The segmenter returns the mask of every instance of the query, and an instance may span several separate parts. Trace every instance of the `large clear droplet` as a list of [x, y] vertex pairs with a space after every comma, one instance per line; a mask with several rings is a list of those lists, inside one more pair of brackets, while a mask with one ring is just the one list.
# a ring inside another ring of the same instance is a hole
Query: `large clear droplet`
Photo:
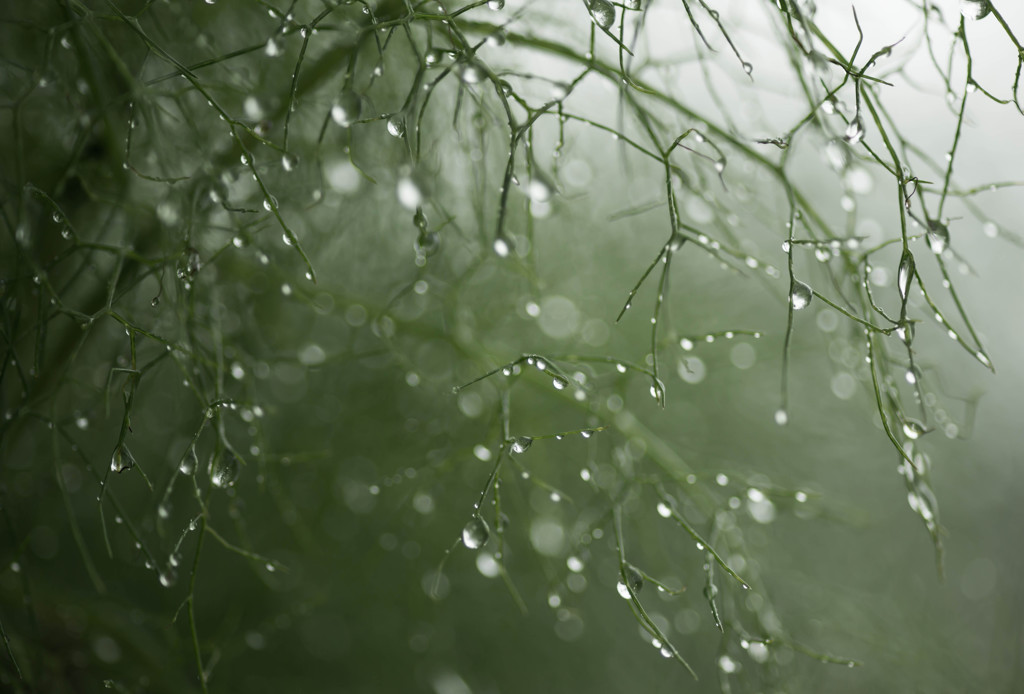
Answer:
[[589, 9], [593, 19], [596, 24], [603, 29], [607, 30], [614, 24], [615, 18], [615, 10], [613, 5], [605, 0], [590, 0], [589, 5]]
[[898, 271], [898, 290], [902, 299], [906, 300], [909, 290], [910, 284], [914, 274], [915, 264], [913, 256], [909, 251], [905, 251], [901, 259]]
[[617, 584], [616, 588], [619, 595], [625, 599], [631, 599], [630, 588], [635, 595], [642, 589], [644, 581], [642, 574], [636, 568], [631, 565], [627, 564], [624, 569], [624, 575], [625, 581], [620, 580]]
[[136, 463], [134, 457], [126, 445], [122, 443], [115, 450], [112, 456], [110, 466], [111, 471], [117, 473], [121, 473], [134, 467]]
[[387, 122], [387, 130], [390, 135], [397, 138], [401, 138], [405, 136], [406, 132], [406, 122], [404, 117], [398, 114], [395, 114], [390, 117]]
[[856, 145], [863, 139], [865, 132], [863, 123], [859, 115], [851, 120], [846, 129], [844, 139], [851, 146]]
[[949, 243], [950, 238], [948, 228], [942, 223], [937, 220], [929, 220], [928, 224], [927, 239], [928, 244], [933, 253], [940, 254], [945, 250]]
[[992, 7], [989, 0], [960, 0], [960, 9], [961, 13], [966, 19], [974, 21], [982, 19], [991, 13]]
[[237, 457], [230, 450], [225, 450], [222, 454], [215, 459], [211, 467], [210, 475], [211, 481], [217, 488], [226, 488], [234, 485], [239, 475], [239, 463]]
[[812, 301], [813, 293], [809, 285], [799, 280], [795, 280], [790, 297], [790, 302], [794, 310], [801, 310], [807, 307]]
[[198, 458], [194, 446], [191, 446], [179, 463], [179, 471], [185, 475], [192, 475], [198, 466]]
[[513, 453], [520, 454], [526, 452], [531, 446], [533, 442], [532, 438], [525, 436], [520, 436], [513, 439], [511, 445], [511, 449]]
[[478, 549], [486, 543], [489, 537], [490, 532], [487, 524], [481, 516], [475, 514], [467, 523], [464, 527], [462, 533], [462, 541], [465, 546], [470, 549]]

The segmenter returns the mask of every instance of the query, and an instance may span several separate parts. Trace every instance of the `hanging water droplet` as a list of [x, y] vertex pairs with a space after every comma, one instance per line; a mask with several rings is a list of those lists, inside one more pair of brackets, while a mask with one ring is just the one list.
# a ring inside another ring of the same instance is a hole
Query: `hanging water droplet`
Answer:
[[331, 109], [331, 117], [339, 126], [348, 127], [360, 117], [362, 104], [360, 98], [355, 92], [350, 89], [345, 89], [340, 94]]
[[190, 446], [190, 447], [179, 463], [179, 471], [185, 475], [192, 475], [195, 471], [198, 465], [198, 458], [194, 446]]
[[753, 70], [753, 65], [748, 62], [742, 62], [742, 69], [747, 75], [751, 75]]
[[563, 377], [555, 376], [552, 381], [553, 387], [557, 390], [563, 390], [567, 387], [567, 382]]
[[642, 574], [632, 565], [626, 564], [623, 569], [624, 579], [618, 582], [616, 588], [619, 595], [625, 599], [631, 599], [630, 588], [633, 594], [639, 593], [643, 586], [644, 580]]
[[169, 567], [159, 573], [158, 577], [160, 584], [164, 587], [170, 587], [174, 585], [177, 579], [177, 573], [171, 568]]
[[924, 425], [913, 419], [907, 418], [903, 423], [903, 431], [908, 439], [915, 440], [926, 432]]
[[406, 122], [404, 117], [398, 113], [390, 117], [387, 121], [387, 130], [390, 135], [397, 138], [401, 138], [405, 136], [406, 132]]
[[423, 257], [429, 257], [433, 255], [438, 251], [440, 244], [440, 235], [436, 232], [421, 231], [416, 240], [415, 246], [417, 254]]
[[669, 518], [672, 513], [671, 508], [667, 504], [663, 502], [659, 502], [656, 508], [657, 512], [661, 517], [665, 518]]
[[296, 168], [299, 162], [297, 155], [290, 153], [286, 153], [282, 155], [282, 166], [285, 171], [290, 172]]
[[486, 543], [489, 537], [490, 531], [488, 526], [484, 519], [478, 515], [474, 515], [466, 524], [462, 531], [462, 541], [465, 546], [470, 549], [478, 549]]
[[499, 257], [504, 258], [509, 256], [511, 250], [509, 242], [503, 237], [500, 236], [494, 240], [493, 247], [494, 251]]
[[906, 300], [908, 295], [910, 284], [914, 275], [915, 269], [915, 262], [912, 254], [908, 250], [903, 253], [898, 270], [898, 290], [902, 300]]
[[600, 28], [607, 30], [614, 24], [615, 18], [615, 10], [613, 5], [605, 0], [590, 0], [589, 5], [589, 10], [594, 21]]
[[443, 57], [442, 51], [435, 49], [429, 49], [424, 56], [424, 62], [428, 67], [433, 66], [439, 63]]
[[626, 365], [621, 363], [617, 363], [616, 366], [616, 370], [620, 373], [626, 373], [627, 369]]
[[845, 141], [852, 146], [856, 145], [861, 142], [865, 134], [864, 126], [859, 114], [851, 120], [846, 129], [844, 137]]
[[928, 220], [927, 243], [934, 254], [940, 254], [945, 250], [949, 243], [950, 237], [947, 226], [937, 220]]
[[503, 9], [505, 5], [505, 0], [488, 0], [487, 5], [490, 10], [495, 11], [499, 11]]
[[512, 439], [511, 448], [512, 452], [516, 454], [521, 454], [527, 451], [531, 446], [534, 440], [530, 437], [524, 436], [519, 436]]
[[794, 310], [801, 310], [807, 307], [812, 301], [813, 293], [809, 285], [799, 280], [794, 280], [793, 288], [790, 297], [790, 302]]
[[126, 445], [122, 443], [117, 447], [112, 455], [110, 466], [111, 471], [117, 473], [121, 473], [134, 467], [136, 463], [134, 457]]
[[774, 420], [777, 425], [782, 426], [786, 425], [788, 422], [788, 412], [783, 408], [779, 408], [774, 415]]
[[239, 464], [237, 456], [229, 450], [224, 450], [220, 456], [216, 457], [211, 465], [210, 476], [211, 481], [217, 488], [227, 488], [234, 485], [239, 475]]
[[960, 0], [960, 12], [966, 19], [974, 21], [979, 20], [989, 15], [992, 10], [992, 6], [989, 0]]

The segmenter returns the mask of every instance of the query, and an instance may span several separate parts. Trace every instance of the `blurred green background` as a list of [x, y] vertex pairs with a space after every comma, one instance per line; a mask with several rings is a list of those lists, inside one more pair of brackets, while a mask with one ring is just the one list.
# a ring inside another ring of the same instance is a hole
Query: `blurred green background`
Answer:
[[[1024, 13], [989, 3], [858, 3], [859, 36], [849, 8], [765, 3], [669, 3], [609, 4], [616, 17], [604, 32], [602, 3], [260, 3], [66, 2], [24, 4], [2, 10], [0, 295], [4, 360], [0, 377], [0, 618], [3, 628], [0, 686], [12, 692], [314, 692], [723, 691], [728, 692], [1019, 691], [1023, 681], [1019, 447], [1021, 244], [1017, 234], [1024, 127], [1012, 99]], [[912, 218], [948, 227], [950, 247], [934, 255], [920, 226], [908, 219], [909, 245], [930, 300], [909, 292], [917, 386], [906, 382], [908, 351], [897, 336], [902, 195]], [[928, 487], [910, 501], [900, 455], [881, 427], [879, 406]], [[490, 539], [476, 550], [461, 541], [479, 500]], [[818, 293], [805, 310], [789, 310], [790, 271]], [[920, 510], [935, 493], [943, 569]], [[789, 320], [787, 424], [776, 425]], [[787, 255], [788, 189], [798, 192], [800, 217]], [[632, 566], [645, 577], [630, 601], [619, 597]], [[124, 473], [107, 472], [123, 443], [135, 461]], [[824, 300], [875, 326], [870, 364], [862, 326]], [[652, 322], [664, 407], [653, 397]], [[653, 260], [655, 265], [620, 321], [620, 308]], [[928, 432], [910, 442], [903, 419], [920, 419]], [[671, 241], [670, 195], [686, 242]], [[863, 142], [844, 137], [858, 114], [866, 125]], [[707, 543], [751, 588], [730, 577], [705, 549]], [[885, 140], [907, 168], [899, 188]]]

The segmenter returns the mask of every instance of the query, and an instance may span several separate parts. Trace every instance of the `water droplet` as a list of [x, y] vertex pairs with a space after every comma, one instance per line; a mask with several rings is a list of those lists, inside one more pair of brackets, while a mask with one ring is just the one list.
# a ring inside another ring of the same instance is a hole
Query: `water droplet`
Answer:
[[989, 15], [992, 9], [991, 4], [989, 0], [960, 0], [960, 12], [966, 19], [974, 21], [979, 20]]
[[169, 567], [160, 572], [158, 577], [160, 584], [164, 587], [170, 587], [174, 585], [177, 579], [177, 573], [171, 568]]
[[202, 268], [202, 262], [198, 251], [189, 245], [185, 250], [179, 261], [176, 271], [176, 276], [187, 283], [193, 279]]
[[913, 440], [917, 439], [926, 432], [925, 426], [916, 420], [908, 418], [903, 423], [903, 431], [907, 438]]
[[494, 251], [499, 257], [504, 258], [509, 256], [511, 250], [509, 242], [503, 237], [500, 236], [494, 240], [493, 247]]
[[591, 438], [594, 432], [589, 430], [584, 430], [580, 432], [582, 438], [587, 439]]
[[552, 383], [554, 388], [557, 390], [561, 390], [565, 389], [567, 385], [567, 381], [561, 377], [555, 376]]
[[490, 10], [495, 11], [499, 11], [503, 9], [505, 5], [505, 0], [488, 0], [487, 5]]
[[906, 381], [910, 384], [916, 384], [918, 380], [917, 374], [913, 368], [911, 368], [906, 371], [905, 376]]
[[297, 155], [290, 153], [286, 153], [282, 155], [282, 166], [285, 171], [290, 172], [296, 168], [299, 162]]
[[612, 26], [615, 20], [615, 10], [612, 4], [606, 0], [590, 0], [589, 5], [589, 10], [595, 23], [603, 29], [607, 30]]
[[898, 280], [897, 284], [901, 299], [906, 300], [909, 290], [910, 284], [914, 275], [915, 265], [913, 256], [908, 249], [903, 253], [898, 270]]
[[488, 526], [484, 519], [478, 515], [474, 515], [466, 524], [462, 531], [462, 541], [465, 546], [470, 549], [478, 549], [486, 543], [489, 537], [490, 531]]
[[429, 49], [424, 56], [424, 61], [427, 66], [433, 66], [439, 63], [443, 56], [442, 50], [434, 49]]
[[211, 463], [210, 476], [211, 481], [217, 488], [227, 488], [233, 486], [237, 480], [239, 473], [239, 462], [237, 456], [229, 450], [226, 450]]
[[753, 70], [753, 65], [748, 62], [742, 62], [742, 69], [747, 75], [751, 75]]
[[857, 115], [851, 120], [846, 129], [844, 137], [845, 141], [852, 146], [856, 145], [863, 139], [865, 132], [863, 123], [859, 115]]
[[625, 582], [620, 580], [617, 584], [616, 588], [618, 593], [623, 599], [631, 599], [630, 589], [633, 594], [639, 593], [643, 586], [644, 580], [642, 574], [632, 565], [626, 564], [623, 570]]
[[680, 341], [680, 346], [683, 350], [688, 351], [693, 350], [694, 344], [692, 340], [683, 337]]
[[127, 445], [122, 443], [115, 450], [112, 456], [110, 466], [111, 471], [117, 473], [121, 473], [134, 467], [136, 462]]
[[934, 254], [940, 254], [945, 250], [949, 243], [950, 238], [947, 226], [937, 220], [928, 220], [927, 243]]
[[387, 130], [390, 135], [397, 138], [401, 138], [405, 136], [406, 132], [406, 122], [404, 117], [399, 114], [394, 114], [387, 121]]
[[524, 436], [519, 436], [512, 439], [511, 448], [512, 452], [516, 454], [521, 454], [527, 451], [531, 446], [534, 440], [530, 437]]
[[415, 248], [418, 255], [422, 257], [429, 257], [435, 254], [438, 250], [440, 246], [440, 236], [437, 232], [421, 231], [416, 240]]
[[343, 127], [348, 127], [360, 117], [362, 104], [360, 97], [353, 91], [349, 89], [345, 89], [340, 94], [331, 109], [331, 117], [337, 124]]
[[782, 426], [786, 425], [788, 422], [788, 413], [785, 409], [781, 408], [775, 411], [774, 420], [777, 425]]
[[794, 496], [795, 500], [799, 503], [804, 503], [807, 501], [808, 497], [806, 493], [802, 491], [797, 491]]
[[160, 519], [165, 519], [169, 518], [170, 514], [170, 506], [167, 502], [163, 502], [158, 505], [157, 510], [157, 514]]
[[793, 288], [790, 297], [790, 302], [794, 310], [801, 310], [807, 307], [812, 301], [813, 293], [809, 285], [799, 280], [794, 280]]
[[659, 515], [664, 518], [669, 518], [672, 513], [671, 508], [667, 504], [663, 502], [659, 502], [656, 508]]

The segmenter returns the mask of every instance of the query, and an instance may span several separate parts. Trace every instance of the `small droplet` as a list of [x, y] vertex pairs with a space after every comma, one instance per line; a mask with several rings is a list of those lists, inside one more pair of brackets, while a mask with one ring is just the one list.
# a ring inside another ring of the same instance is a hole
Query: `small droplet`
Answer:
[[465, 546], [470, 549], [478, 549], [486, 543], [489, 537], [490, 531], [488, 526], [484, 519], [478, 515], [474, 515], [466, 524], [462, 531], [462, 541]]
[[561, 390], [565, 389], [567, 385], [567, 381], [560, 377], [556, 376], [553, 380], [552, 385], [557, 390]]
[[494, 251], [500, 258], [506, 258], [510, 253], [511, 249], [507, 240], [503, 237], [500, 236], [494, 240], [493, 247]]
[[169, 567], [159, 573], [158, 577], [160, 584], [164, 587], [170, 587], [174, 585], [177, 579], [177, 573], [171, 568]]
[[503, 9], [505, 5], [505, 0], [488, 0], [487, 5], [490, 10], [495, 11], [499, 11]]
[[625, 581], [620, 580], [617, 584], [616, 588], [618, 593], [623, 599], [631, 599], [630, 589], [633, 594], [639, 593], [643, 586], [644, 580], [642, 575], [636, 568], [628, 564], [623, 569]]
[[788, 422], [788, 413], [785, 409], [781, 408], [775, 411], [774, 420], [777, 425], [782, 426], [786, 425]]
[[397, 138], [401, 138], [405, 136], [406, 132], [406, 122], [404, 117], [398, 113], [390, 117], [387, 121], [387, 130], [390, 135]]
[[211, 482], [218, 488], [225, 488], [233, 486], [237, 480], [239, 473], [239, 464], [237, 456], [231, 451], [225, 449], [222, 454], [215, 458], [211, 466], [210, 475]]
[[659, 515], [664, 518], [669, 518], [672, 513], [671, 508], [667, 504], [663, 502], [658, 502], [656, 509]]
[[285, 171], [290, 172], [296, 168], [299, 162], [297, 155], [290, 153], [286, 153], [282, 155], [282, 166]]
[[793, 288], [790, 297], [790, 302], [794, 310], [801, 310], [807, 307], [811, 302], [813, 295], [811, 288], [805, 283], [798, 280], [794, 280]]
[[908, 439], [915, 440], [925, 433], [926, 429], [919, 421], [907, 418], [903, 424], [903, 431]]
[[751, 75], [753, 70], [753, 65], [748, 62], [742, 62], [742, 69], [747, 75]]
[[512, 452], [516, 454], [521, 454], [527, 451], [531, 446], [534, 440], [530, 437], [524, 436], [519, 436], [512, 439], [511, 448]]
[[901, 259], [898, 271], [898, 288], [901, 298], [905, 301], [908, 294], [911, 281], [914, 275], [915, 265], [913, 256], [907, 249], [904, 253]]
[[110, 468], [112, 472], [119, 473], [129, 470], [135, 466], [136, 462], [132, 454], [125, 443], [121, 443], [115, 450], [111, 459]]
[[937, 220], [928, 220], [927, 243], [934, 254], [940, 254], [946, 249], [949, 244], [950, 236], [947, 226]]
[[851, 120], [846, 129], [844, 139], [846, 142], [852, 146], [857, 145], [863, 139], [865, 132], [862, 120], [858, 114]]

